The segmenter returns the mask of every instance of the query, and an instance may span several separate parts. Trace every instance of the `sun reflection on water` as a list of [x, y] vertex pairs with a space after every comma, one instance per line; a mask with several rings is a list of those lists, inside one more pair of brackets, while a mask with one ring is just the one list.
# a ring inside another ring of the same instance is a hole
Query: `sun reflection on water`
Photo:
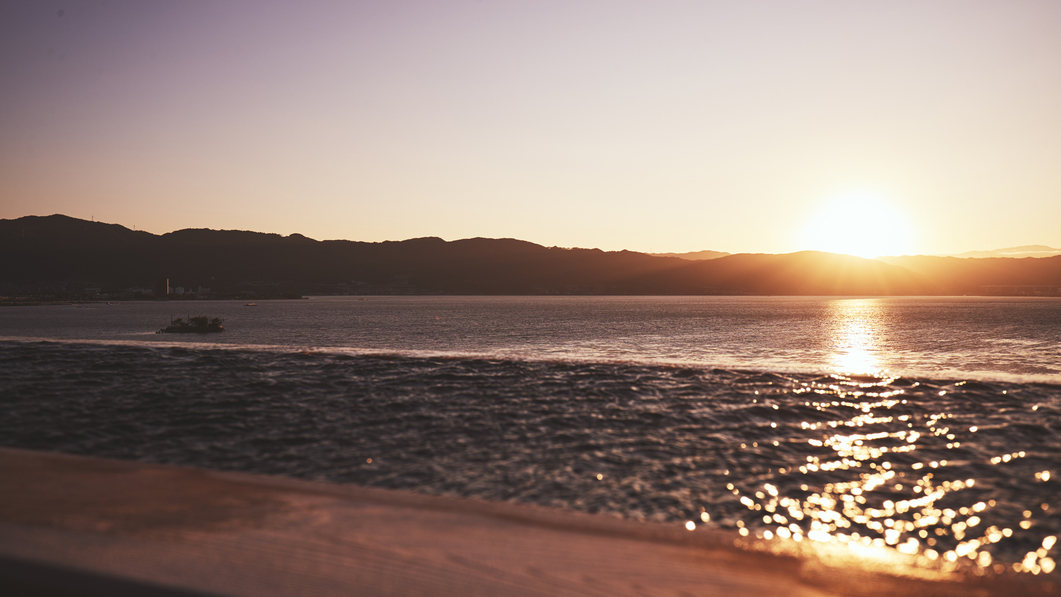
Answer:
[[[1034, 518], [1050, 509], [1048, 503], [1022, 513], [1022, 519], [999, 525], [998, 516], [988, 516], [996, 501], [961, 496], [976, 486], [977, 479], [950, 472], [953, 463], [943, 458], [922, 461], [916, 453], [927, 440], [945, 441], [947, 450], [960, 448], [963, 436], [977, 429], [958, 430], [945, 412], [916, 416], [904, 413], [903, 390], [890, 387], [891, 378], [872, 382], [858, 381], [834, 375], [830, 383], [805, 383], [794, 392], [807, 394], [806, 406], [831, 414], [846, 409], [850, 417], [800, 423], [803, 430], [822, 433], [806, 442], [821, 453], [788, 470], [790, 478], [798, 475], [805, 479], [797, 491], [783, 492], [780, 480], [743, 491], [730, 482], [727, 487], [753, 515], [735, 523], [742, 537], [765, 540], [769, 549], [807, 551], [808, 544], [819, 544], [809, 549], [835, 557], [835, 547], [846, 547], [850, 555], [888, 565], [896, 563], [897, 555], [904, 564], [948, 573], [963, 569], [981, 575], [1013, 572], [1052, 573], [1057, 565], [1050, 554], [1056, 543], [1056, 536], [1044, 536], [1019, 562], [1004, 564], [995, 561], [992, 546], [1034, 527]], [[991, 457], [991, 465], [1002, 465], [1025, 457], [1025, 451]], [[1036, 480], [1050, 480], [1049, 470], [1036, 473]], [[1027, 544], [1028, 532], [1019, 538]]]
[[832, 365], [836, 372], [843, 374], [866, 375], [873, 375], [881, 373], [881, 365], [878, 348], [883, 327], [883, 306], [878, 299], [833, 300], [829, 305], [829, 336]]
[[[946, 410], [924, 410], [924, 399], [908, 406], [908, 392], [926, 395], [920, 383], [888, 375], [881, 365], [879, 345], [884, 327], [881, 305], [875, 299], [834, 301], [831, 305], [830, 345], [833, 374], [815, 381], [799, 381], [784, 392], [806, 398], [803, 405], [821, 414], [798, 423], [806, 445], [798, 451], [806, 461], [791, 464], [766, 484], [727, 484], [727, 488], [750, 513], [734, 521], [739, 533], [751, 548], [798, 552], [836, 559], [839, 550], [864, 562], [945, 573], [965, 571], [981, 576], [1016, 573], [1053, 574], [1056, 535], [1037, 536], [1031, 530], [1052, 505], [1046, 503], [1030, 505], [1015, 521], [1007, 508], [977, 490], [976, 471], [985, 466], [1006, 466], [1026, 457], [1024, 450], [994, 456], [982, 462], [967, 460], [960, 446], [978, 431], [977, 426], [960, 425]], [[996, 544], [1009, 541], [1009, 560], [996, 559]], [[1037, 483], [1051, 480], [1049, 470], [1034, 473]], [[1012, 552], [1019, 544], [1020, 554], [1027, 550], [1021, 561], [1013, 561]], [[957, 391], [967, 382], [952, 384]], [[948, 390], [932, 390], [944, 397]]]

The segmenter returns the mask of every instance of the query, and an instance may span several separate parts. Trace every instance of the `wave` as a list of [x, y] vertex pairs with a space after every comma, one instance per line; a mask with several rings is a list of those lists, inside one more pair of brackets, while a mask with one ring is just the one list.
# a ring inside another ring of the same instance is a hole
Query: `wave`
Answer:
[[125, 341], [18, 341], [0, 340], [0, 441], [9, 446], [334, 481], [567, 508], [637, 519], [681, 522], [701, 519], [756, 537], [907, 550], [926, 566], [1013, 566], [1061, 530], [1057, 502], [1061, 441], [1053, 423], [1061, 418], [1061, 385], [772, 371], [652, 363], [500, 358], [495, 355], [356, 350], [330, 347], [245, 346]]
[[[768, 368], [754, 358], [733, 358], [697, 359], [634, 357], [607, 357], [599, 355], [553, 354], [538, 349], [450, 350], [363, 347], [308, 344], [303, 345], [196, 341], [163, 339], [152, 332], [143, 334], [152, 340], [92, 339], [63, 339], [27, 336], [0, 336], [0, 342], [139, 347], [149, 349], [162, 347], [207, 350], [255, 351], [274, 354], [301, 353], [315, 353], [324, 355], [389, 356], [403, 358], [476, 359], [554, 363], [597, 363], [615, 365], [674, 367], [704, 369], [728, 369], [742, 371], [769, 371], [790, 375], [860, 375], [824, 365], [788, 364], [771, 362]], [[940, 366], [929, 368], [896, 367], [868, 373], [873, 377], [995, 382], [1022, 384], [1061, 384], [1061, 374], [1043, 366], [1043, 373], [1014, 373], [999, 371], [972, 371]]]

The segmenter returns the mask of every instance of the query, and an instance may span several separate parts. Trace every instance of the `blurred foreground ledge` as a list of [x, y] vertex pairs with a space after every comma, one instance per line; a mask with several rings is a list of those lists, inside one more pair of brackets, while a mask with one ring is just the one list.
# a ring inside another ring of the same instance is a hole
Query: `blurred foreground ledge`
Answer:
[[1051, 583], [914, 578], [905, 575], [742, 550], [734, 547], [735, 533], [700, 528], [690, 533], [676, 524], [643, 523], [539, 507], [430, 496], [371, 488], [0, 448], [0, 593], [5, 595], [64, 596], [115, 595], [180, 596], [400, 595], [404, 596], [707, 595], [747, 596], [914, 595], [1056, 595]]

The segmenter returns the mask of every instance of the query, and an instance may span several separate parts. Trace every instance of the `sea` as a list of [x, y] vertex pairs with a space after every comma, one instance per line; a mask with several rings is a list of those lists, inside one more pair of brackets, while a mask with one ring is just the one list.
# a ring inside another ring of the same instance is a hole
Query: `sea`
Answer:
[[[812, 550], [900, 560], [905, 567], [979, 576], [1055, 575], [1061, 529], [1061, 299], [1049, 298], [899, 297], [344, 297], [257, 302], [199, 301], [99, 303], [0, 308], [0, 446], [284, 476], [544, 506], [682, 526], [693, 532], [722, 528], [747, 548]], [[173, 318], [222, 317], [225, 331], [217, 334], [158, 334]]]

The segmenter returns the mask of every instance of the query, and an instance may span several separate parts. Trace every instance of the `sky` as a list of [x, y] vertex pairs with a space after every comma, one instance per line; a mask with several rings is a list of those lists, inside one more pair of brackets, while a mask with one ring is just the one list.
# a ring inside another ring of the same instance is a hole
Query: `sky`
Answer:
[[946, 1], [514, 1], [174, 2], [4, 0], [0, 2], [0, 219], [59, 213], [160, 233], [185, 228], [239, 229], [375, 242], [428, 236], [518, 238], [545, 245], [656, 252], [717, 251], [781, 253], [813, 248], [858, 254], [948, 254], [1030, 244], [1061, 246], [1061, 1]]

